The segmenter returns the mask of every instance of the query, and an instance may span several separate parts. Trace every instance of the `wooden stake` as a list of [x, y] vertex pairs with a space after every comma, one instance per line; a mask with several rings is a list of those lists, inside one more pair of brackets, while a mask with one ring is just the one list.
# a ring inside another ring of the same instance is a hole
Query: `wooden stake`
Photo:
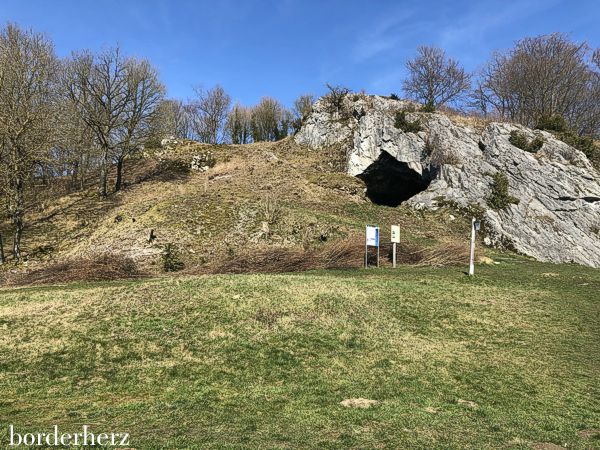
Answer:
[[471, 237], [470, 258], [469, 275], [472, 276], [474, 275], [474, 266], [475, 244], [475, 225], [476, 219], [472, 217]]

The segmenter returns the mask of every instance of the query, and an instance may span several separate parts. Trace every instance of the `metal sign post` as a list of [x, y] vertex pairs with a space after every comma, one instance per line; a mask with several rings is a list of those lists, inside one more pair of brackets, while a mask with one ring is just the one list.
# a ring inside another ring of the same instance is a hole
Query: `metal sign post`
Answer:
[[469, 276], [474, 276], [474, 267], [475, 247], [475, 237], [476, 231], [479, 231], [480, 227], [480, 222], [473, 217], [472, 219], [471, 236], [470, 259]]
[[366, 229], [365, 252], [365, 268], [369, 267], [368, 266], [368, 247], [377, 247], [377, 267], [379, 267], [379, 227], [375, 226], [367, 226]]
[[392, 225], [391, 228], [391, 240], [393, 247], [393, 268], [396, 268], [397, 256], [397, 244], [400, 243], [400, 227], [397, 225]]

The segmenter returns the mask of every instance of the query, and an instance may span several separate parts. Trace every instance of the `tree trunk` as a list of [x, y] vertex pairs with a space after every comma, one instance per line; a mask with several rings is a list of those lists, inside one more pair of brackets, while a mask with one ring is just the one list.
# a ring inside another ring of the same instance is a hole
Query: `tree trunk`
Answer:
[[107, 197], [108, 192], [107, 189], [108, 167], [108, 148], [104, 147], [103, 149], [100, 167], [100, 196], [104, 198]]
[[87, 170], [87, 162], [84, 156], [82, 155], [81, 154], [79, 160], [78, 164], [79, 180], [80, 188], [82, 191], [85, 187], [85, 183]]
[[42, 183], [44, 186], [48, 186], [49, 184], [48, 170], [46, 166], [47, 165], [42, 164], [41, 167], [42, 179]]
[[0, 264], [4, 264], [5, 262], [5, 256], [4, 252], [3, 239], [1, 233], [0, 235]]
[[73, 163], [73, 167], [72, 169], [70, 186], [72, 190], [76, 190], [78, 185], [79, 171], [79, 161], [77, 161]]
[[81, 161], [79, 167], [79, 185], [81, 190], [83, 190], [85, 187], [85, 182], [86, 168], [83, 163], [83, 161]]
[[13, 247], [12, 251], [13, 253], [13, 257], [16, 262], [21, 262], [21, 251], [20, 244], [23, 232], [23, 220], [22, 215], [16, 219], [15, 224], [15, 230], [13, 242]]
[[119, 158], [117, 161], [116, 171], [115, 192], [121, 191], [120, 190], [122, 186], [122, 180], [123, 162], [123, 158]]
[[20, 246], [24, 225], [23, 217], [24, 213], [24, 184], [22, 179], [18, 178], [15, 183], [15, 207], [12, 216], [12, 222], [15, 227], [12, 252], [15, 261], [18, 262], [21, 260], [21, 250]]

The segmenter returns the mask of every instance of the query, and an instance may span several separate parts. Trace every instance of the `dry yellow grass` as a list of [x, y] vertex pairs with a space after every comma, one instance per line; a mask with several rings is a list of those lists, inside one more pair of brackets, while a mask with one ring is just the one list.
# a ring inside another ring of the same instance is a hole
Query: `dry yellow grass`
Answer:
[[492, 120], [487, 119], [477, 116], [471, 115], [467, 115], [456, 113], [448, 112], [444, 112], [454, 124], [462, 126], [470, 127], [479, 132], [482, 132]]
[[[171, 151], [163, 152], [158, 160], [150, 151], [146, 157], [126, 162], [126, 189], [103, 200], [98, 199], [94, 188], [84, 192], [61, 196], [46, 204], [43, 210], [34, 211], [28, 215], [28, 225], [23, 244], [31, 268], [67, 258], [92, 258], [105, 253], [118, 252], [135, 260], [142, 270], [156, 274], [162, 273], [161, 254], [166, 243], [174, 243], [186, 268], [216, 262], [260, 248], [287, 249], [292, 252], [363, 233], [365, 223], [378, 223], [386, 233], [392, 223], [400, 224], [407, 241], [432, 243], [442, 237], [464, 242], [469, 227], [460, 220], [449, 222], [447, 211], [429, 212], [416, 212], [408, 208], [389, 208], [372, 204], [365, 196], [362, 181], [335, 170], [343, 154], [338, 147], [316, 152], [296, 145], [292, 138], [278, 142], [233, 146], [213, 146], [189, 143]], [[192, 171], [188, 174], [160, 172], [162, 161], [172, 158], [188, 161], [197, 153], [209, 151], [215, 156], [217, 164], [205, 173]], [[263, 204], [266, 196], [276, 200], [281, 210], [278, 219], [265, 230]], [[0, 223], [0, 231], [5, 235], [11, 224]], [[154, 230], [155, 239], [149, 242], [150, 230]]]

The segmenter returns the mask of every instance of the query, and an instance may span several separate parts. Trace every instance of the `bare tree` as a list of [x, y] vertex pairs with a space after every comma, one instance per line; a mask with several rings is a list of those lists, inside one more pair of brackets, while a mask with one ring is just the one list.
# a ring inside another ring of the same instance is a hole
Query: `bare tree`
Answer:
[[120, 191], [122, 184], [123, 163], [125, 159], [142, 146], [151, 136], [151, 127], [152, 121], [156, 114], [157, 109], [165, 93], [165, 89], [159, 80], [157, 70], [146, 60], [139, 60], [131, 58], [126, 61], [126, 85], [128, 102], [124, 114], [123, 128], [117, 129], [119, 145], [115, 149], [112, 155], [116, 166], [116, 172], [115, 191]]
[[254, 142], [265, 141], [273, 141], [281, 139], [289, 134], [292, 120], [292, 116], [290, 112], [283, 107], [277, 100], [269, 97], [263, 97], [258, 105], [252, 109], [252, 137]]
[[224, 135], [225, 123], [231, 104], [231, 98], [219, 84], [213, 88], [208, 90], [204, 90], [200, 88], [195, 88], [196, 98], [192, 103], [193, 127], [197, 137], [202, 142], [216, 144], [223, 141]]
[[13, 255], [16, 261], [21, 260], [21, 240], [23, 235], [27, 184], [33, 176], [36, 165], [47, 158], [53, 139], [53, 131], [51, 126], [55, 112], [58, 63], [54, 53], [53, 44], [42, 34], [23, 30], [15, 25], [10, 24], [0, 31], [0, 178], [0, 190], [8, 207], [10, 216], [14, 226]]
[[511, 74], [512, 68], [509, 63], [506, 55], [499, 53], [494, 53], [489, 61], [481, 71], [474, 90], [471, 95], [471, 99], [470, 106], [477, 108], [487, 117], [488, 115], [497, 116], [504, 119], [515, 120], [517, 112], [519, 108], [518, 104], [520, 100], [515, 93], [512, 85]]
[[595, 50], [592, 56], [592, 61], [595, 65], [598, 71], [599, 69], [600, 71], [600, 48], [599, 48]]
[[347, 115], [348, 112], [346, 107], [345, 100], [348, 94], [351, 92], [350, 89], [343, 86], [341, 86], [326, 84], [328, 91], [324, 96], [323, 99], [327, 112], [331, 114], [337, 114], [343, 116]]
[[299, 96], [294, 102], [292, 109], [293, 115], [294, 113], [295, 118], [302, 119], [306, 117], [310, 114], [312, 110], [312, 106], [315, 100], [314, 94], [305, 94]]
[[496, 53], [481, 72], [474, 95], [477, 105], [485, 112], [534, 127], [541, 118], [558, 115], [564, 118], [571, 127], [582, 133], [590, 133], [597, 132], [600, 121], [600, 105], [598, 101], [599, 85], [598, 76], [593, 67], [594, 55], [588, 58], [591, 52], [587, 43], [572, 42], [565, 34], [556, 33], [519, 40], [514, 47], [507, 52]]
[[71, 179], [70, 188], [84, 188], [88, 173], [93, 165], [93, 154], [96, 152], [94, 148], [94, 137], [90, 129], [85, 123], [72, 103], [62, 95], [58, 102], [58, 110], [57, 119], [53, 125], [56, 138], [54, 149], [58, 154], [56, 156], [56, 162], [62, 165], [62, 168], [56, 172], [70, 175]]
[[600, 48], [595, 50], [592, 56], [592, 63], [594, 64], [595, 68], [592, 75], [591, 74], [592, 80], [590, 94], [587, 99], [594, 103], [592, 111], [593, 111], [590, 116], [594, 115], [593, 123], [588, 127], [595, 130], [591, 133], [597, 138], [600, 137], [600, 106], [598, 100], [600, 97]]
[[163, 138], [171, 136], [182, 139], [191, 139], [193, 131], [192, 128], [192, 119], [189, 105], [180, 100], [172, 99], [165, 99], [160, 102], [152, 121], [152, 132], [156, 141], [160, 142]]
[[403, 83], [403, 88], [408, 96], [423, 103], [427, 106], [433, 108], [458, 100], [470, 87], [470, 76], [459, 64], [456, 60], [447, 57], [444, 50], [438, 48], [426, 46], [420, 46], [417, 50], [417, 55], [414, 59], [407, 61], [406, 66], [410, 75]]
[[227, 133], [231, 142], [234, 144], [245, 144], [250, 141], [252, 129], [252, 113], [250, 109], [237, 103], [236, 103], [228, 115], [226, 126]]
[[312, 111], [312, 106], [315, 100], [314, 94], [305, 94], [301, 95], [294, 101], [292, 109], [293, 119], [293, 127], [295, 132], [299, 130], [302, 125], [302, 123], [309, 115]]
[[116, 47], [95, 55], [87, 51], [79, 53], [74, 53], [65, 66], [64, 85], [67, 94], [79, 113], [81, 118], [92, 131], [100, 149], [99, 161], [100, 165], [100, 195], [105, 198], [108, 193], [108, 168], [112, 152], [122, 143], [123, 135], [118, 131], [124, 128], [131, 97], [127, 72], [127, 61], [121, 54], [120, 49]]
[[282, 139], [290, 135], [293, 130], [294, 118], [292, 111], [284, 107], [282, 107], [281, 115], [278, 128], [278, 134], [276, 137], [277, 140]]

